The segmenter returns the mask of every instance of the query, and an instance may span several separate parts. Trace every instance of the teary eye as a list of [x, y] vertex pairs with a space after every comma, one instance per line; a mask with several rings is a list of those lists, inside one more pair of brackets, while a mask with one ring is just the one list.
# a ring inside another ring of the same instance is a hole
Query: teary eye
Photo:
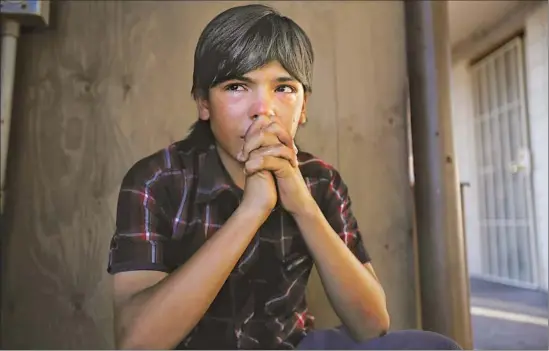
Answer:
[[277, 93], [278, 92], [287, 93], [295, 93], [296, 91], [297, 90], [293, 87], [289, 85], [281, 85], [276, 88]]
[[230, 91], [243, 91], [245, 89], [244, 85], [235, 83], [232, 83], [225, 86], [225, 90]]

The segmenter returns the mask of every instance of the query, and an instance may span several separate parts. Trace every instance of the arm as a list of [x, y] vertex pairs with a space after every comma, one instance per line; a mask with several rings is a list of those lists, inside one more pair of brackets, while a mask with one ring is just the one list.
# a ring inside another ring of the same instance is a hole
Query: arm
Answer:
[[[356, 339], [361, 340], [380, 335], [389, 328], [389, 317], [387, 312], [384, 292], [374, 273], [362, 243], [356, 221], [350, 209], [350, 200], [347, 193], [347, 189], [337, 171], [331, 169], [331, 177], [329, 185], [324, 192], [321, 211], [311, 194], [297, 165], [295, 145], [292, 137], [277, 117], [269, 121], [268, 126], [260, 130], [252, 130], [250, 137], [247, 137], [240, 160], [244, 162], [247, 174], [267, 170], [274, 174], [277, 182], [279, 199], [283, 207], [292, 214], [314, 259], [327, 294], [337, 314]], [[265, 140], [274, 134], [280, 142], [275, 144], [265, 145]]]
[[183, 340], [205, 313], [263, 221], [254, 211], [239, 208], [219, 231], [209, 240], [182, 266], [171, 274], [161, 272], [145, 271], [122, 272], [115, 275], [114, 280], [116, 334], [118, 349], [172, 349]]
[[295, 212], [294, 217], [317, 266], [321, 280], [331, 303], [339, 317], [355, 339], [362, 340], [378, 336], [388, 330], [390, 321], [386, 306], [385, 293], [375, 274], [363, 247], [360, 233], [350, 207], [350, 200], [347, 190], [338, 173], [334, 171], [334, 175], [322, 206], [326, 217], [314, 200], [310, 201], [308, 206], [304, 206], [303, 211]]
[[[117, 218], [117, 232], [112, 240], [109, 271], [114, 274], [115, 332], [118, 348], [145, 349], [172, 349], [185, 338], [202, 317], [216, 296], [239, 259], [270, 211], [263, 211], [261, 204], [253, 203], [245, 197], [241, 205], [218, 231], [189, 259], [180, 267], [168, 275], [173, 265], [169, 253], [169, 246], [175, 244], [171, 239], [171, 221], [163, 212], [159, 204], [165, 189], [159, 188], [155, 192], [155, 186], [143, 181], [129, 181], [125, 179], [119, 198]], [[144, 234], [137, 235], [134, 233], [148, 233], [147, 241]], [[148, 200], [143, 201], [145, 192]]]

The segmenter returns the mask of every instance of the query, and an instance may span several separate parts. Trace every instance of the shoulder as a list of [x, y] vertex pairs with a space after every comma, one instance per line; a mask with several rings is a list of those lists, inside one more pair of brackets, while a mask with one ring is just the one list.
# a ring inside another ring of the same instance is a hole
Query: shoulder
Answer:
[[337, 169], [329, 163], [309, 153], [300, 151], [298, 154], [299, 167], [303, 177], [311, 193], [318, 203], [323, 206], [326, 201], [330, 201], [334, 197], [342, 199], [347, 196], [347, 187]]
[[311, 180], [324, 182], [327, 181], [329, 182], [340, 176], [336, 168], [329, 163], [314, 155], [310, 153], [302, 151], [299, 151], [298, 155], [299, 167], [302, 174], [304, 178]]
[[197, 152], [186, 140], [182, 140], [169, 145], [168, 146], [138, 160], [133, 164], [125, 174], [122, 183], [122, 188], [138, 188], [151, 187], [158, 183], [162, 183], [171, 178], [186, 177], [193, 175], [193, 160], [196, 156]]
[[299, 151], [298, 158], [301, 172], [309, 190], [323, 213], [333, 226], [345, 216], [352, 216], [349, 210], [351, 203], [351, 198], [349, 190], [340, 173], [335, 167], [319, 158], [305, 152]]

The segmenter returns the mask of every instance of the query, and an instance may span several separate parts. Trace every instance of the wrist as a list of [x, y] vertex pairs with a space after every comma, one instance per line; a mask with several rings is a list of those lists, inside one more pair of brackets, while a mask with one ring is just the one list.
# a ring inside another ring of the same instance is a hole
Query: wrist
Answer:
[[272, 209], [264, 206], [258, 206], [255, 204], [245, 201], [243, 201], [239, 206], [235, 212], [235, 214], [244, 218], [250, 221], [250, 223], [257, 223], [260, 227], [268, 217], [272, 211]]
[[317, 218], [318, 216], [322, 216], [322, 212], [319, 207], [317, 203], [310, 193], [295, 212], [294, 210], [292, 214], [296, 221], [304, 220], [313, 219]]

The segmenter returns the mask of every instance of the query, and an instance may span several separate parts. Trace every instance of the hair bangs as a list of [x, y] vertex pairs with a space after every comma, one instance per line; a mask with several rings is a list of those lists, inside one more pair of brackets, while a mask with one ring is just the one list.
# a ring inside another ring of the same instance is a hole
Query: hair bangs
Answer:
[[303, 85], [306, 92], [311, 92], [312, 78], [313, 53], [311, 44], [306, 34], [295, 22], [272, 9], [262, 5], [251, 5], [230, 10], [216, 18], [205, 30], [198, 46], [195, 55], [195, 69], [193, 89], [193, 95], [207, 96], [207, 91], [211, 88], [228, 80], [243, 76], [247, 73], [260, 68], [273, 61], [278, 61], [289, 74]]

